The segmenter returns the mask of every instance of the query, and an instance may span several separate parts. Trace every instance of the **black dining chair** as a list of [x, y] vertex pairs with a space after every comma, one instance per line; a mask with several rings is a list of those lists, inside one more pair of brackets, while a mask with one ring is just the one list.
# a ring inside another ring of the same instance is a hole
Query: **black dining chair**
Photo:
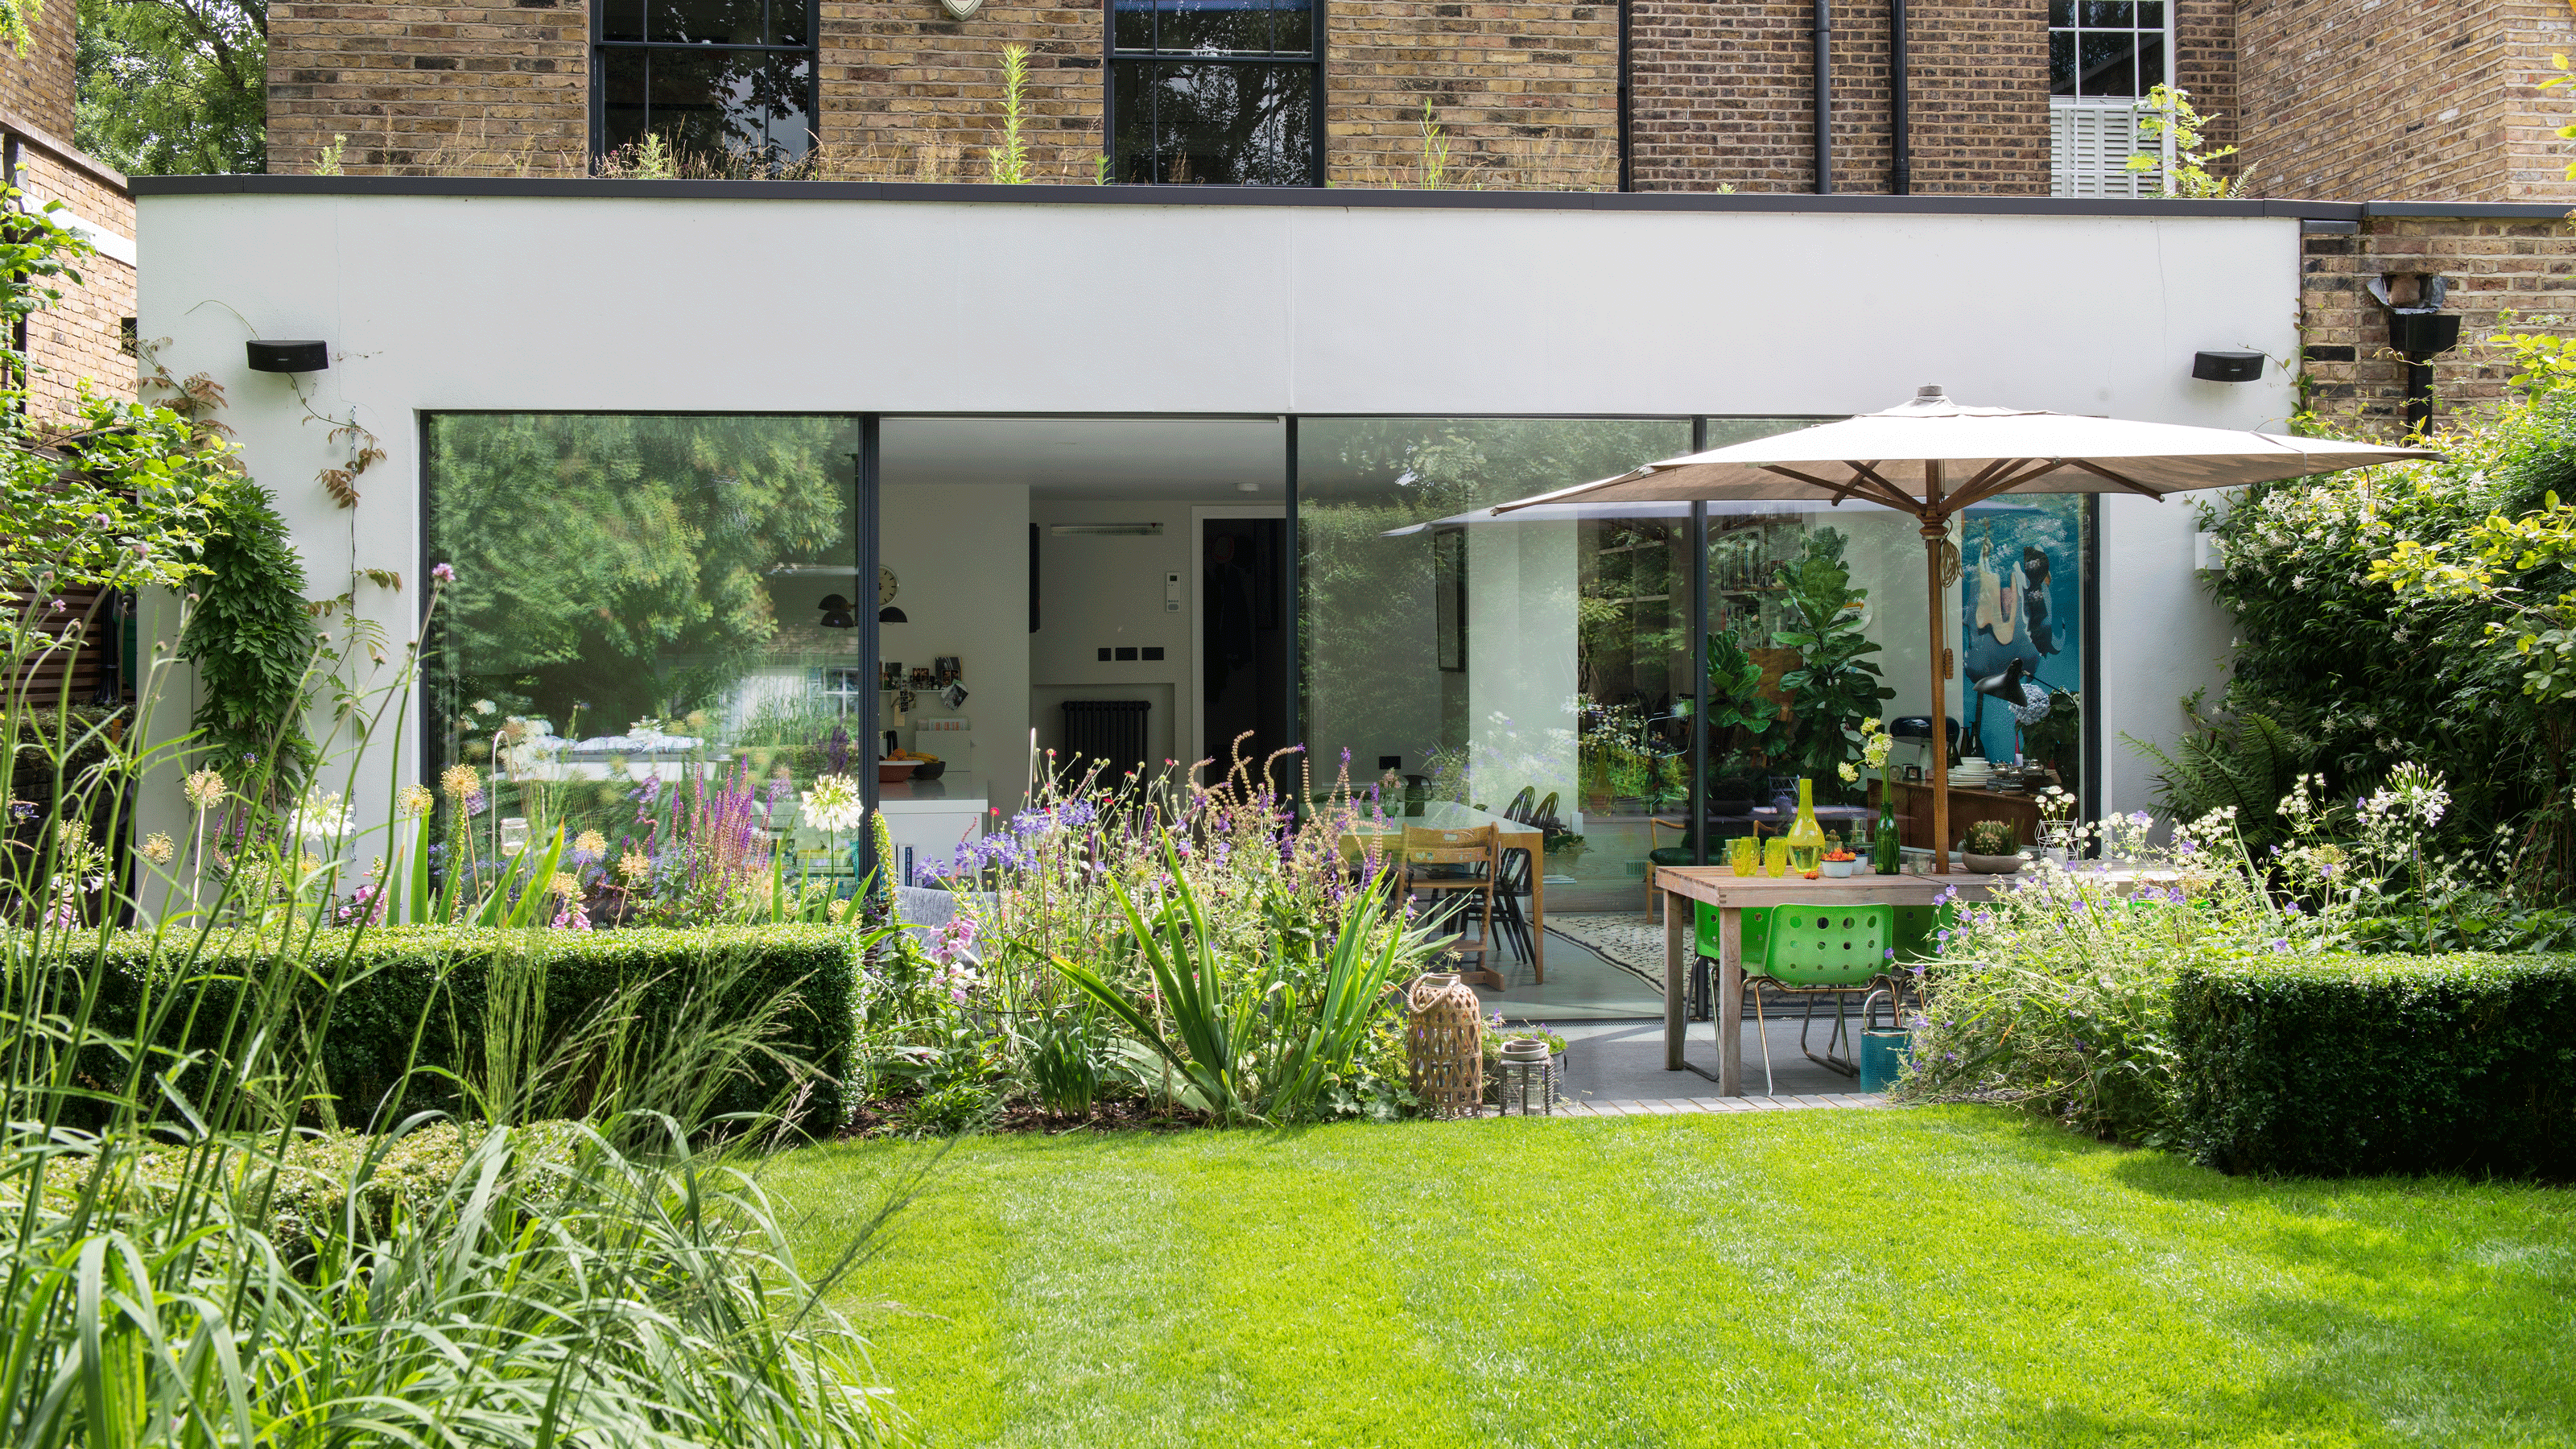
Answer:
[[1535, 786], [1523, 786], [1502, 812], [1505, 819], [1521, 824], [1531, 823], [1535, 810]]

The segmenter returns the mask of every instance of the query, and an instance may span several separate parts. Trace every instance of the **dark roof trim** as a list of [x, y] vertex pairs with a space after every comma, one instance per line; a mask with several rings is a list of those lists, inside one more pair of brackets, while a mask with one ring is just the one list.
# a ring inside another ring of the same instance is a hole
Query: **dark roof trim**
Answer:
[[133, 178], [137, 196], [267, 195], [272, 196], [725, 199], [1084, 205], [1525, 211], [1830, 213], [1952, 215], [2085, 216], [2350, 217], [2356, 212], [2350, 205], [2291, 201], [2177, 201], [1935, 195], [1885, 196], [1792, 193], [1465, 191], [1334, 188], [940, 184], [900, 182], [613, 180], [578, 178], [224, 175]]
[[2224, 201], [1947, 195], [1899, 196], [1791, 193], [1474, 191], [1344, 188], [937, 184], [902, 182], [614, 180], [584, 178], [237, 175], [133, 177], [136, 197], [231, 195], [385, 197], [622, 198], [1072, 205], [1714, 213], [1866, 214], [2070, 217], [2181, 216], [2356, 221], [2366, 217], [2441, 217], [2553, 220], [2568, 216], [2568, 207], [2536, 204], [2375, 201], [2362, 203], [2267, 199]]
[[2378, 200], [2363, 203], [2359, 210], [2366, 216], [2377, 218], [2438, 218], [2552, 221], [2570, 219], [2571, 207], [2565, 204], [2527, 203], [2490, 203]]

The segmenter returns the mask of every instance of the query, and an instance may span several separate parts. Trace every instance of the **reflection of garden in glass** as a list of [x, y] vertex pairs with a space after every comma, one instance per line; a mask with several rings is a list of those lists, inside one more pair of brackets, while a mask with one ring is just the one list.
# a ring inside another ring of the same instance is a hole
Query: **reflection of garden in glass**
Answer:
[[[1321, 774], [1330, 774], [1346, 750], [1356, 777], [1371, 778], [1388, 755], [1429, 780], [1433, 795], [1499, 811], [1523, 788], [1557, 799], [1560, 820], [1582, 833], [1578, 738], [1608, 720], [1614, 730], [1670, 710], [1674, 622], [1661, 603], [1634, 600], [1637, 565], [1637, 541], [1670, 527], [1657, 519], [1498, 521], [1482, 513], [1492, 505], [1674, 456], [1689, 448], [1690, 426], [1681, 420], [1304, 419], [1300, 426], [1299, 511], [1302, 719]], [[1624, 828], [1636, 841], [1587, 838], [1582, 870], [1616, 880], [1645, 846], [1642, 815]], [[1591, 550], [1626, 548], [1607, 582]]]
[[[844, 714], [858, 657], [857, 630], [820, 627], [819, 599], [855, 591], [855, 425], [838, 418], [433, 415], [426, 423], [427, 557], [457, 566], [427, 663], [426, 705], [432, 776], [448, 763], [468, 763], [493, 779], [492, 814], [525, 817], [541, 836], [596, 827], [613, 837], [635, 820], [630, 794], [646, 779], [769, 782], [785, 770], [790, 789], [810, 784]], [[865, 765], [864, 741], [849, 756]]]

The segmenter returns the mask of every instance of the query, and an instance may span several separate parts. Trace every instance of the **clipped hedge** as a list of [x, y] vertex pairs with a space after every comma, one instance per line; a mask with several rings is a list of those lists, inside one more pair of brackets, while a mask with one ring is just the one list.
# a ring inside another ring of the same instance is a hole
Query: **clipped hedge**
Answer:
[[[418, 1032], [420, 1064], [469, 1074], [480, 1066], [487, 981], [495, 959], [536, 946], [546, 952], [544, 999], [549, 1039], [573, 1027], [627, 982], [648, 981], [640, 1003], [646, 1031], [673, 1019], [720, 964], [738, 970], [723, 1005], [744, 1012], [792, 993], [797, 1003], [781, 1015], [774, 1051], [821, 1070], [802, 1115], [806, 1130], [827, 1135], [850, 1115], [858, 960], [850, 929], [822, 925], [536, 932], [432, 927], [374, 928], [357, 936], [347, 969], [334, 965], [352, 949], [352, 932], [327, 930], [297, 952], [322, 976], [351, 982], [332, 997], [321, 1062], [343, 1123], [365, 1122], [400, 1078]], [[211, 1044], [239, 977], [259, 978], [259, 958], [277, 947], [242, 936], [209, 938], [205, 955], [186, 963], [194, 939], [174, 936], [156, 946], [151, 936], [136, 931], [110, 940], [101, 1003], [105, 1030], [130, 1033], [146, 971], [205, 978], [206, 1002], [198, 1014], [197, 1045]], [[798, 1084], [794, 1066], [760, 1055], [716, 1100], [717, 1113], [770, 1108]], [[413, 1079], [404, 1108], [455, 1106], [453, 1083], [424, 1074]], [[322, 1004], [323, 987], [307, 985], [307, 1015]]]
[[2507, 957], [2464, 954], [2434, 957], [2247, 958], [2201, 962], [2185, 969], [2176, 981], [2174, 1019], [2183, 1077], [2182, 1132], [2185, 1149], [2201, 1163], [2230, 1172], [2326, 1176], [2449, 1172], [2576, 1180], [2576, 956]]

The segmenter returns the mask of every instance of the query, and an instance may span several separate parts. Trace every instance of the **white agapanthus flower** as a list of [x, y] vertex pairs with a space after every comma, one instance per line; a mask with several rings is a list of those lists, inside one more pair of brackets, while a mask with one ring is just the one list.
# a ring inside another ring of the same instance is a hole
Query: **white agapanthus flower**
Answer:
[[350, 827], [350, 812], [341, 793], [308, 794], [297, 805], [294, 813], [297, 837], [305, 841], [326, 842], [346, 834]]
[[822, 775], [801, 796], [807, 823], [836, 834], [856, 829], [865, 819], [866, 811], [862, 794], [856, 781], [847, 774]]

